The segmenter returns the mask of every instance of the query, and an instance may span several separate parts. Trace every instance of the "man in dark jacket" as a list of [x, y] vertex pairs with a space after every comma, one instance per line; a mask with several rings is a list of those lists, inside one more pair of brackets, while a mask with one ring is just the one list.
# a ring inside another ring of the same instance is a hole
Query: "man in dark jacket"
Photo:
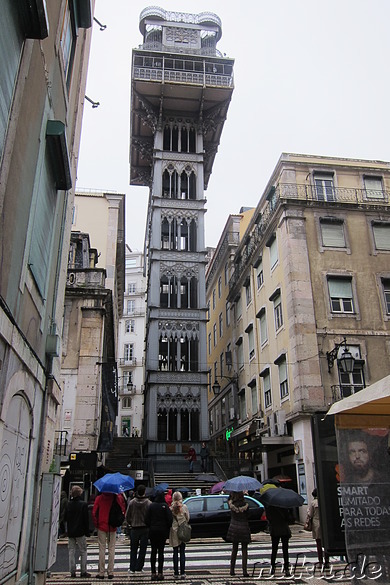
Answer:
[[78, 547], [80, 555], [81, 577], [88, 578], [92, 576], [87, 571], [87, 542], [86, 537], [89, 536], [89, 527], [88, 504], [82, 498], [83, 490], [78, 486], [73, 486], [71, 492], [71, 498], [68, 504], [66, 512], [66, 516], [68, 539], [69, 565], [70, 574], [72, 578], [76, 578], [76, 547]]
[[130, 537], [131, 541], [130, 550], [130, 566], [129, 571], [133, 573], [142, 571], [144, 565], [148, 541], [149, 530], [145, 522], [145, 518], [147, 510], [151, 502], [145, 495], [146, 491], [145, 485], [140, 484], [138, 487], [134, 498], [129, 501], [126, 514], [126, 519], [130, 527]]

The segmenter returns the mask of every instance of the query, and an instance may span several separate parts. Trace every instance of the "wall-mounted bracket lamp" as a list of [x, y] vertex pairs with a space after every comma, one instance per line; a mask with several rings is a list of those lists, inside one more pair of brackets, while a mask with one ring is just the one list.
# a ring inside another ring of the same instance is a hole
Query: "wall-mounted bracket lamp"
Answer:
[[[330, 351], [326, 353], [327, 360], [328, 364], [328, 373], [333, 368], [334, 362], [337, 359], [344, 373], [352, 373], [354, 368], [355, 359], [349, 350], [345, 336], [340, 343], [336, 343], [334, 348]], [[339, 358], [339, 349], [343, 347], [344, 348], [342, 353]]]

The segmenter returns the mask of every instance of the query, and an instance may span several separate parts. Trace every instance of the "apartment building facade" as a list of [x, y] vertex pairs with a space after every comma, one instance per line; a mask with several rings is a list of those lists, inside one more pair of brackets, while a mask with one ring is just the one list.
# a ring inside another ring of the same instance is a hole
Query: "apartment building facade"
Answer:
[[77, 0], [70, 2], [63, 0], [24, 2], [4, 0], [0, 22], [0, 214], [2, 221], [0, 232], [0, 473], [2, 480], [0, 579], [2, 583], [42, 583], [56, 554], [60, 480], [58, 463], [54, 456], [55, 436], [58, 410], [63, 394], [60, 382], [60, 358], [64, 291], [73, 202], [94, 7], [94, 1]]
[[169, 12], [157, 7], [148, 7], [140, 14], [140, 29], [144, 43], [132, 54], [131, 159], [131, 184], [150, 186], [146, 240], [147, 262], [147, 308], [144, 436], [148, 455], [157, 461], [176, 461], [185, 467], [184, 455], [192, 443], [199, 452], [201, 441], [208, 439], [206, 331], [205, 269], [207, 252], [204, 240], [205, 192], [207, 188], [233, 89], [233, 60], [223, 56], [216, 47], [222, 33], [221, 22], [217, 15], [207, 12], [196, 14]]
[[144, 273], [144, 252], [130, 250], [130, 246], [126, 246], [125, 269], [125, 285], [123, 314], [119, 324], [118, 347], [118, 387], [119, 399], [116, 435], [124, 437], [142, 437], [143, 425], [144, 393], [144, 367], [146, 300], [146, 277]]
[[[283, 153], [271, 177], [235, 254], [234, 267], [230, 281], [228, 298], [233, 310], [231, 342], [240, 383], [237, 421], [233, 429], [240, 458], [250, 461], [251, 467], [261, 478], [283, 476], [306, 497], [315, 485], [312, 425], [313, 414], [326, 412], [332, 403], [380, 379], [389, 373], [389, 272], [390, 232], [389, 197], [390, 165], [386, 162], [288, 154]], [[253, 413], [253, 390], [256, 386], [259, 398], [258, 413]], [[345, 353], [352, 356], [351, 368], [345, 368]]]

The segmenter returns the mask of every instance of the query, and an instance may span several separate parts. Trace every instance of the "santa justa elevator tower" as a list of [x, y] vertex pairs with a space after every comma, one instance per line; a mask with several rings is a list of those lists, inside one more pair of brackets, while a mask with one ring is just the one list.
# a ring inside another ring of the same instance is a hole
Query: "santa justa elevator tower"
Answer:
[[172, 12], [153, 6], [143, 10], [140, 16], [140, 29], [144, 43], [132, 51], [132, 80], [131, 105], [130, 184], [149, 187], [148, 215], [145, 240], [146, 265], [148, 274], [145, 361], [144, 434], [147, 456], [153, 458], [157, 469], [184, 465], [183, 455], [191, 443], [199, 453], [200, 441], [208, 440], [208, 420], [207, 399], [208, 383], [206, 335], [207, 309], [205, 295], [205, 275], [206, 251], [204, 231], [205, 195], [233, 90], [233, 60], [222, 56], [216, 47], [222, 33], [220, 17], [212, 13], [191, 14]]

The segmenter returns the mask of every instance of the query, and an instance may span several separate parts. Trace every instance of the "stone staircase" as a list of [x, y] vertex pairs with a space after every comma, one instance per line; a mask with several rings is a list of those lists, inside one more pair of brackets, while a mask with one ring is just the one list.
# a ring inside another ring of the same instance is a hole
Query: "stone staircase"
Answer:
[[209, 481], [205, 481], [197, 479], [199, 474], [195, 473], [178, 473], [160, 472], [154, 474], [155, 485], [165, 482], [168, 483], [168, 486], [175, 491], [175, 489], [188, 488], [188, 493], [196, 493], [197, 489], [208, 492], [211, 487], [216, 483], [220, 481], [220, 478], [214, 474], [206, 474], [211, 477]]
[[119, 472], [124, 474], [128, 474], [131, 467], [134, 467], [133, 462], [138, 459], [142, 459], [142, 451], [143, 441], [141, 438], [133, 437], [115, 437], [113, 443], [113, 450], [106, 454], [105, 466], [113, 472]]

